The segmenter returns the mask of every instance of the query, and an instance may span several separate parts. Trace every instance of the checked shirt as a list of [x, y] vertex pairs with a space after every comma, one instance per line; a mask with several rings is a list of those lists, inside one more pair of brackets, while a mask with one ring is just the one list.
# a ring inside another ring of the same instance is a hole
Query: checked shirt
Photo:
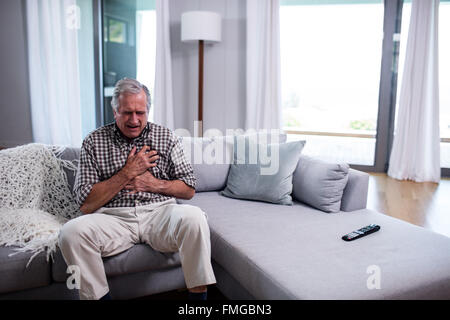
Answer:
[[[83, 141], [78, 168], [73, 190], [76, 201], [81, 206], [89, 194], [94, 184], [108, 179], [114, 175], [123, 168], [133, 147], [136, 146], [136, 154], [145, 145], [150, 146], [150, 150], [156, 150], [160, 156], [156, 166], [148, 169], [156, 178], [166, 180], [181, 180], [194, 189], [196, 181], [191, 164], [185, 158], [180, 140], [176, 137], [172, 131], [162, 126], [148, 122], [139, 137], [131, 140], [124, 137], [115, 123], [101, 127], [89, 134]], [[128, 207], [141, 206], [168, 200], [173, 197], [147, 192], [137, 192], [131, 195], [127, 190], [123, 189], [108, 203], [103, 207]]]

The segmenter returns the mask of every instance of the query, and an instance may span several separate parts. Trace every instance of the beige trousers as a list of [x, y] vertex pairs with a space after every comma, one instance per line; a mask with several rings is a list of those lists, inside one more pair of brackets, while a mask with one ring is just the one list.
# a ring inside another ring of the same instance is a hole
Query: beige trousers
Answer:
[[102, 257], [113, 256], [130, 248], [137, 243], [146, 243], [156, 250], [162, 252], [179, 252], [182, 267], [187, 288], [216, 283], [211, 263], [210, 233], [206, 213], [196, 206], [178, 204], [172, 199], [164, 202], [137, 207], [102, 208], [94, 213], [81, 216], [67, 222], [61, 230], [59, 237], [59, 247], [68, 266], [75, 265], [79, 267], [80, 273], [80, 299], [98, 299], [105, 295], [109, 290], [104, 268]]

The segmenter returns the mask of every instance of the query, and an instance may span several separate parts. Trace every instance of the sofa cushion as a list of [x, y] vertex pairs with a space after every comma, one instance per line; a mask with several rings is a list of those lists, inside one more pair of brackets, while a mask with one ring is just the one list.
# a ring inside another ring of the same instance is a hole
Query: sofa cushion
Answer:
[[190, 162], [193, 168], [195, 176], [197, 180], [196, 185], [196, 192], [212, 191], [221, 190], [225, 187], [232, 157], [232, 142], [230, 145], [229, 141], [232, 137], [228, 139], [224, 137], [211, 138], [205, 137], [201, 138], [197, 137], [183, 137], [182, 142], [185, 155]]
[[350, 168], [348, 172], [348, 180], [345, 188], [343, 194], [341, 202], [341, 211], [352, 211], [366, 208], [368, 195], [369, 174], [365, 172], [358, 171]]
[[[180, 264], [179, 253], [164, 253], [153, 250], [151, 247], [145, 244], [137, 244], [125, 251], [115, 256], [103, 258], [106, 276], [113, 277], [121, 275], [153, 270], [158, 270], [181, 265]], [[59, 249], [55, 254], [52, 272], [53, 281], [62, 282], [66, 281], [68, 275], [66, 272], [67, 266]]]
[[193, 164], [194, 174], [197, 180], [196, 192], [215, 191], [222, 190], [225, 188], [228, 174], [230, 168], [230, 164]]
[[336, 164], [323, 161], [319, 159], [303, 155], [301, 155], [293, 176], [293, 196], [298, 200], [325, 212], [334, 213], [339, 212], [341, 207], [341, 201], [348, 179], [348, 174], [349, 168], [348, 164], [342, 163]]
[[[80, 154], [80, 148], [67, 148], [61, 153], [60, 157], [61, 159], [70, 161], [76, 166], [78, 166], [78, 162]], [[64, 166], [64, 171], [66, 174], [69, 185], [69, 189], [72, 191], [73, 190], [74, 182], [75, 182], [76, 170], [71, 170], [65, 167]]]
[[[192, 200], [180, 202], [198, 206], [207, 213], [211, 234], [212, 258], [257, 299], [450, 299], [450, 238], [435, 233], [425, 229], [371, 210], [366, 209], [350, 212], [341, 212], [330, 215], [295, 201], [292, 206], [281, 206], [268, 203], [233, 199], [220, 196], [218, 192], [197, 193]], [[380, 225], [382, 230], [357, 240], [348, 242], [341, 240], [342, 235], [372, 223]], [[378, 266], [380, 273], [380, 290], [367, 285]]]
[[242, 199], [256, 200], [287, 205], [292, 205], [292, 175], [297, 165], [298, 159], [306, 141], [297, 141], [279, 144], [261, 144], [246, 137], [237, 137], [234, 149], [234, 162], [231, 166], [227, 182], [227, 187], [221, 193], [222, 195], [233, 198]]
[[[229, 172], [230, 166], [233, 160], [234, 135], [226, 136], [202, 137], [181, 137], [181, 139], [185, 155], [192, 165], [197, 180], [196, 187], [196, 192], [217, 191], [222, 190], [226, 187], [227, 179]], [[264, 137], [265, 141], [273, 141], [271, 133], [261, 132], [257, 134], [247, 134], [247, 136], [251, 136]], [[283, 143], [287, 140], [287, 135], [283, 133], [277, 133], [277, 141]]]
[[49, 285], [51, 282], [51, 271], [50, 262], [47, 262], [45, 253], [40, 253], [33, 259], [28, 267], [26, 266], [33, 253], [18, 253], [12, 256], [8, 255], [17, 251], [12, 250], [16, 247], [10, 247], [0, 246], [0, 272], [1, 276], [0, 287], [0, 293], [4, 293], [22, 290]]

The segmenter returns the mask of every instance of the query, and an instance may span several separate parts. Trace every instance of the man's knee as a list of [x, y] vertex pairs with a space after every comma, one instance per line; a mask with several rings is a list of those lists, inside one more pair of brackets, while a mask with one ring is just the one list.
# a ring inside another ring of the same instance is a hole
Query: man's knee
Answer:
[[189, 228], [190, 229], [195, 229], [208, 227], [206, 215], [200, 208], [193, 206], [189, 205], [185, 205], [183, 209], [183, 213], [181, 216], [181, 221], [182, 225]]
[[60, 231], [58, 240], [60, 248], [63, 249], [68, 246], [73, 245], [77, 243], [84, 238], [84, 234], [86, 231], [86, 229], [82, 220], [82, 219], [78, 218], [71, 220], [64, 224]]

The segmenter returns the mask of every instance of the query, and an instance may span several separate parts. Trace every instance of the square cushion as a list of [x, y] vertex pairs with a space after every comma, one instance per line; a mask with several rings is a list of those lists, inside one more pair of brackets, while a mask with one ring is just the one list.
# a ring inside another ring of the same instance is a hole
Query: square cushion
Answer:
[[234, 162], [231, 166], [227, 181], [227, 186], [221, 193], [222, 195], [233, 198], [255, 200], [287, 205], [292, 205], [292, 175], [296, 167], [301, 152], [305, 144], [305, 141], [296, 141], [287, 143], [275, 144], [268, 144], [258, 143], [254, 138], [239, 136], [236, 140], [234, 148]]
[[301, 155], [295, 171], [293, 175], [293, 194], [294, 198], [313, 207], [328, 213], [335, 213], [340, 211], [343, 192], [348, 180], [348, 176], [349, 168], [348, 164], [342, 163], [329, 163], [309, 156]]
[[16, 253], [13, 246], [10, 247], [0, 246], [0, 293], [5, 293], [39, 287], [49, 285], [51, 282], [51, 269], [50, 262], [46, 261], [46, 253], [41, 253], [35, 256], [27, 268], [26, 266], [33, 253], [26, 252], [22, 252], [9, 256], [12, 253]]
[[[196, 185], [196, 192], [215, 191], [223, 190], [226, 186], [228, 174], [229, 174], [230, 166], [233, 161], [234, 139], [235, 135], [229, 135], [225, 136], [199, 137], [180, 137], [183, 146], [185, 157], [192, 165], [197, 182]], [[286, 141], [287, 135], [279, 132], [275, 133], [261, 132], [243, 135], [246, 136], [257, 137], [266, 141], [278, 141], [282, 143]]]
[[[180, 266], [180, 259], [178, 253], [163, 253], [155, 250], [145, 244], [137, 244], [127, 250], [114, 256], [103, 258], [105, 272], [108, 277], [112, 277], [121, 275], [153, 270], [158, 270], [178, 266]], [[65, 262], [60, 250], [58, 250], [55, 254], [52, 272], [53, 280], [57, 282], [65, 282], [69, 274], [66, 273], [67, 265]]]
[[223, 190], [225, 187], [231, 161], [232, 161], [232, 153], [233, 149], [232, 144], [232, 137], [215, 137], [211, 138], [205, 137], [201, 138], [197, 137], [182, 137], [182, 143], [186, 159], [191, 163], [197, 180], [196, 185], [196, 192]]

